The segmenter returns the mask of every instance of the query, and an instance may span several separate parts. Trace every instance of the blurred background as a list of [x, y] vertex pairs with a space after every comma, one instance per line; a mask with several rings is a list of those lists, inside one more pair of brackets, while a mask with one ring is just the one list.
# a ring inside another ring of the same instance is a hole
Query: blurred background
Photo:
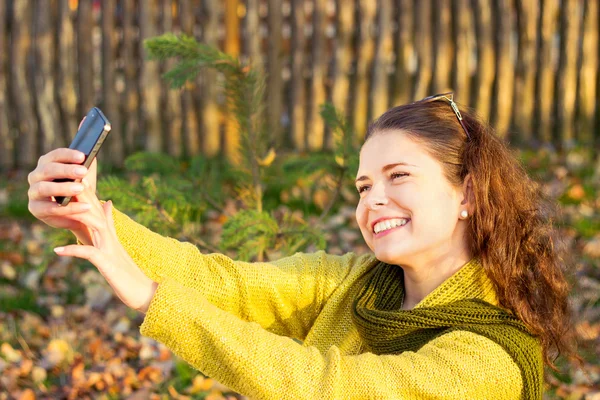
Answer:
[[[459, 105], [472, 108], [506, 140], [539, 186], [560, 205], [556, 239], [568, 265], [577, 333], [585, 363], [581, 369], [558, 358], [559, 373], [548, 371], [547, 398], [600, 400], [600, 109], [599, 38], [600, 2], [595, 0], [16, 0], [0, 2], [0, 399], [235, 399], [243, 397], [191, 368], [162, 345], [138, 334], [143, 317], [123, 307], [91, 264], [54, 256], [53, 246], [74, 241], [70, 233], [53, 230], [33, 218], [27, 208], [27, 176], [43, 153], [70, 144], [79, 122], [93, 105], [101, 108], [114, 127], [99, 156], [99, 198], [113, 199], [116, 207], [157, 232], [196, 244], [203, 251], [220, 251], [237, 258], [274, 259], [296, 250], [311, 251], [322, 248], [333, 254], [368, 252], [353, 218], [357, 195], [351, 183], [356, 170], [346, 151], [340, 151], [339, 134], [350, 135], [356, 154], [369, 122], [391, 107], [452, 90]], [[247, 63], [265, 76], [264, 117], [267, 136], [263, 148], [277, 150], [260, 156], [261, 180], [252, 182], [259, 196], [249, 203], [247, 192], [236, 189], [242, 180], [239, 152], [244, 151], [243, 136], [227, 108], [224, 75], [208, 68], [181, 89], [172, 89], [162, 75], [175, 66], [178, 60], [150, 61], [143, 41], [165, 33], [187, 34]], [[257, 239], [249, 232], [236, 239], [230, 232], [246, 217], [275, 228]], [[319, 114], [323, 103], [331, 103], [345, 118], [345, 124], [331, 125]], [[291, 222], [301, 237], [281, 243], [282, 228]]]
[[459, 104], [473, 108], [514, 145], [567, 149], [577, 144], [600, 148], [598, 108], [598, 1], [573, 0], [459, 0], [421, 1], [399, 0], [221, 0], [159, 0], [139, 1], [15, 0], [0, 3], [0, 166], [5, 169], [32, 167], [40, 155], [58, 146], [68, 146], [80, 120], [94, 104], [103, 110], [113, 125], [107, 162], [121, 166], [126, 156], [137, 150], [160, 151], [176, 156], [211, 155], [232, 152], [237, 142], [235, 129], [227, 123], [223, 97], [219, 95], [220, 76], [208, 71], [182, 91], [171, 91], [161, 78], [170, 63], [147, 60], [142, 40], [166, 32], [185, 33], [258, 66], [266, 72], [268, 122], [271, 139], [279, 146], [298, 150], [332, 148], [331, 137], [318, 114], [318, 106], [328, 100], [349, 117], [359, 138], [364, 134], [367, 123], [390, 107], [452, 89]]

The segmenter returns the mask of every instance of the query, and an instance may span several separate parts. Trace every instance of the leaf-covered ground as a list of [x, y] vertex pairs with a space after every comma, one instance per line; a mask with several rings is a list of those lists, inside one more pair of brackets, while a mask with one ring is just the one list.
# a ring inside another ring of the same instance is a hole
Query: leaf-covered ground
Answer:
[[[128, 309], [117, 300], [93, 266], [68, 259], [59, 259], [51, 251], [55, 244], [50, 242], [50, 228], [28, 216], [26, 197], [26, 172], [5, 175], [0, 182], [0, 399], [238, 399], [242, 397], [215, 381], [201, 374], [176, 357], [164, 346], [138, 334], [143, 315]], [[521, 154], [530, 172], [543, 186], [545, 191], [560, 202], [562, 213], [557, 225], [557, 236], [567, 251], [567, 263], [572, 266], [572, 301], [576, 314], [576, 328], [580, 343], [580, 354], [586, 359], [583, 368], [568, 365], [559, 358], [560, 373], [550, 373], [546, 398], [600, 399], [600, 164], [592, 162], [588, 153], [574, 151], [564, 158], [545, 153]], [[327, 220], [325, 234], [328, 244], [327, 251], [339, 254], [349, 251], [361, 253], [367, 251], [354, 220], [354, 206], [347, 196], [347, 201]], [[216, 235], [226, 218], [214, 213], [210, 231]], [[73, 240], [66, 232], [63, 241]], [[290, 212], [283, 204], [280, 212]], [[323, 199], [313, 198], [316, 205]], [[301, 216], [310, 219], [318, 216]]]

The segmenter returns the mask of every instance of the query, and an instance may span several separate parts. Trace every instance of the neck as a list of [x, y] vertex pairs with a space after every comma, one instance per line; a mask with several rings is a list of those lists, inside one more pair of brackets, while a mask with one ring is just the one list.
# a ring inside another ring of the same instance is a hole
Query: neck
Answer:
[[402, 309], [409, 310], [413, 308], [445, 281], [453, 275], [465, 265], [472, 257], [466, 252], [454, 257], [445, 257], [441, 260], [437, 259], [418, 264], [402, 265], [404, 272], [404, 299]]

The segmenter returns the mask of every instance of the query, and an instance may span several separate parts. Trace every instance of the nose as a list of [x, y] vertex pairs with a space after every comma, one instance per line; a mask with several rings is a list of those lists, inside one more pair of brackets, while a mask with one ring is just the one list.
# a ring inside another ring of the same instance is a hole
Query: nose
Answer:
[[369, 189], [368, 195], [366, 201], [367, 207], [372, 210], [376, 210], [379, 206], [386, 205], [388, 201], [383, 184], [379, 183], [380, 184], [374, 184], [370, 190]]

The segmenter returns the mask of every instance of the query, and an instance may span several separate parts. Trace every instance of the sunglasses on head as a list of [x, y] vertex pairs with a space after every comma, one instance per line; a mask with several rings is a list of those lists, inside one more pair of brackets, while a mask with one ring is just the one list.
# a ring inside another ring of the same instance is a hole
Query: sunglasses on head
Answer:
[[453, 92], [448, 92], [446, 93], [438, 94], [426, 97], [418, 102], [430, 102], [438, 100], [444, 100], [448, 101], [452, 109], [457, 117], [459, 122], [464, 130], [468, 140], [472, 139], [471, 138], [465, 125], [464, 124], [462, 116], [456, 104], [453, 99]]

